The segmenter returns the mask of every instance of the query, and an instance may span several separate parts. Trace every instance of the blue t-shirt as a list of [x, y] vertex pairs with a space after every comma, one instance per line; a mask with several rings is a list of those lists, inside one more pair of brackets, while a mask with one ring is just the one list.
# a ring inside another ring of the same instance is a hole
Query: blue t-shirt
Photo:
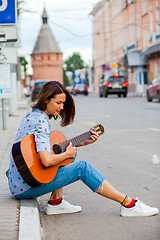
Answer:
[[[22, 120], [20, 127], [18, 130], [14, 143], [20, 140], [25, 136], [28, 135], [33, 134], [35, 135], [35, 139], [36, 147], [37, 152], [44, 151], [46, 151], [51, 152], [50, 145], [50, 133], [49, 118], [47, 114], [45, 112], [38, 109], [33, 109], [26, 113], [26, 114]], [[12, 195], [14, 196], [16, 195], [24, 192], [31, 188], [22, 178], [18, 171], [13, 159], [12, 153], [12, 149], [10, 153], [10, 157], [9, 176], [9, 187]]]

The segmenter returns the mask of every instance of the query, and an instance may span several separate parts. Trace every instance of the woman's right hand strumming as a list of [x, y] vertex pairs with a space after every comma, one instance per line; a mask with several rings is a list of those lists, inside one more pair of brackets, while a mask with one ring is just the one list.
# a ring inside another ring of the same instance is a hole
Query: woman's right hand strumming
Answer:
[[71, 141], [66, 149], [66, 154], [69, 156], [66, 158], [74, 158], [75, 157], [77, 152], [77, 148], [72, 146], [72, 145]]

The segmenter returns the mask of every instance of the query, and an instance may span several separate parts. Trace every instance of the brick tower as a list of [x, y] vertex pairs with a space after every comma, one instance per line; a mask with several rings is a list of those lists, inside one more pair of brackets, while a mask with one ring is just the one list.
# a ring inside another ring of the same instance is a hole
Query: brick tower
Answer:
[[48, 24], [48, 18], [45, 8], [42, 15], [42, 20], [43, 22], [35, 45], [33, 51], [31, 55], [32, 65], [33, 71], [33, 75], [32, 79], [35, 80], [39, 80], [43, 79], [48, 80], [55, 80], [60, 82], [63, 83], [63, 66], [62, 53], [58, 44]]

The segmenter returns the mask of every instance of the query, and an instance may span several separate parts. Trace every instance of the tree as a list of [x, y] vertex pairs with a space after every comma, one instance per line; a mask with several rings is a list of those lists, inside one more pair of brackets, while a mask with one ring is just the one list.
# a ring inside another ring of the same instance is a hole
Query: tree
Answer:
[[89, 78], [88, 71], [85, 72], [86, 85], [87, 86], [89, 86]]
[[20, 57], [20, 62], [23, 67], [24, 71], [24, 73], [26, 73], [27, 69], [28, 62], [26, 61], [25, 57], [21, 56], [23, 57]]
[[63, 67], [63, 82], [64, 86], [66, 86], [70, 85], [69, 82], [68, 78], [66, 74], [66, 72]]
[[18, 18], [23, 9], [22, 7], [25, 2], [24, 0], [18, 0], [17, 3], [17, 14]]
[[80, 69], [84, 68], [84, 62], [81, 57], [79, 53], [78, 52], [74, 52], [68, 59], [64, 61], [65, 65], [64, 69], [66, 70], [64, 71], [69, 71], [73, 72], [73, 77], [76, 69]]

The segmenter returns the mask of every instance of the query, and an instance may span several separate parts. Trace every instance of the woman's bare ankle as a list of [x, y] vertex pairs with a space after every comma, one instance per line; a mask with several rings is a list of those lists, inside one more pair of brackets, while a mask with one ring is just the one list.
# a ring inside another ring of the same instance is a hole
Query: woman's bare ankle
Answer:
[[120, 203], [124, 206], [125, 206], [131, 203], [132, 199], [131, 197], [126, 196], [122, 203]]
[[53, 192], [51, 195], [49, 200], [55, 200], [61, 198], [62, 198], [61, 192], [60, 194], [59, 192], [57, 193]]

